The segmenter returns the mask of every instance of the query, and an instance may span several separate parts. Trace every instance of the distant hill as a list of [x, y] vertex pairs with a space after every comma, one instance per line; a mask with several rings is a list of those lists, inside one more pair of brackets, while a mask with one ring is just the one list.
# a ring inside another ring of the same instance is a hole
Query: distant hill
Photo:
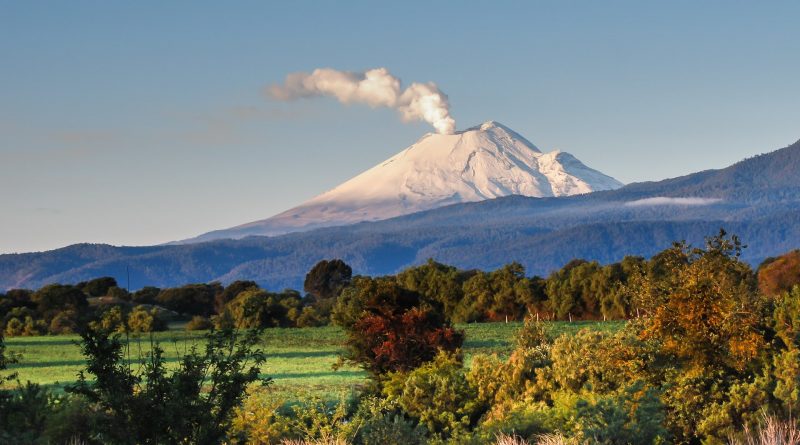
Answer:
[[492, 269], [510, 261], [522, 262], [530, 274], [545, 275], [576, 257], [604, 262], [617, 261], [627, 254], [648, 256], [683, 238], [696, 244], [722, 227], [740, 236], [749, 247], [743, 258], [755, 264], [766, 258], [800, 247], [800, 141], [784, 149], [747, 159], [724, 169], [706, 171], [664, 181], [632, 184], [617, 190], [565, 197], [535, 198], [512, 196], [478, 202], [457, 204], [387, 220], [271, 237], [250, 237], [239, 240], [220, 240], [196, 244], [142, 247], [119, 247], [81, 244], [42, 253], [0, 255], [0, 288], [37, 287], [50, 282], [75, 282], [103, 275], [113, 276], [124, 284], [126, 267], [130, 269], [132, 289], [146, 285], [167, 286], [216, 280], [253, 279], [268, 288], [300, 287], [305, 272], [321, 258], [343, 258], [359, 274], [387, 274], [431, 258], [464, 268]]

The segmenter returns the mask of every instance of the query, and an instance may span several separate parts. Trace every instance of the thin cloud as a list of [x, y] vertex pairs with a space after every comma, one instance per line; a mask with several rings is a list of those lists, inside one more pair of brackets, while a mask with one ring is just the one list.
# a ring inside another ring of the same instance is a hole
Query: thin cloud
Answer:
[[639, 207], [644, 206], [700, 206], [709, 205], [721, 202], [723, 199], [715, 198], [689, 197], [652, 197], [648, 198], [626, 202], [625, 206]]

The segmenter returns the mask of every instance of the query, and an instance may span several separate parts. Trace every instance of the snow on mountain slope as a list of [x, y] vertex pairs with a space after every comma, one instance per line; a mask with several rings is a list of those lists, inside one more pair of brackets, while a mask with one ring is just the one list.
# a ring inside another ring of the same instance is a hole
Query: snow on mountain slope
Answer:
[[570, 154], [558, 151], [543, 153], [523, 137], [497, 122], [490, 121], [480, 125], [451, 135], [427, 134], [411, 146], [391, 158], [334, 188], [292, 209], [267, 219], [224, 230], [211, 232], [184, 242], [195, 242], [224, 238], [239, 238], [251, 235], [274, 235], [307, 230], [320, 227], [351, 224], [356, 222], [380, 220], [456, 203], [477, 201], [511, 195], [538, 197], [565, 196], [619, 188], [623, 183], [586, 166]]

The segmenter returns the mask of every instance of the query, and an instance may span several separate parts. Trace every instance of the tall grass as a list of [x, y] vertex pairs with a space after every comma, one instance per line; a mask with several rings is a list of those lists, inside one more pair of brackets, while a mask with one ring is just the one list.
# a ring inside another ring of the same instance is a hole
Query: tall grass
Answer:
[[762, 424], [757, 430], [753, 431], [746, 427], [743, 432], [743, 439], [729, 439], [729, 445], [800, 445], [800, 431], [797, 424], [793, 419], [785, 420], [781, 420], [772, 416], [765, 416]]

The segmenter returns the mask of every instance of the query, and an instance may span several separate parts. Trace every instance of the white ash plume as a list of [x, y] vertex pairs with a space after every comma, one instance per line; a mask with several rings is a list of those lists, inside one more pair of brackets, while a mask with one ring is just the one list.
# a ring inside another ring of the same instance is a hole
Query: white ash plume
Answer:
[[363, 103], [373, 107], [386, 107], [396, 109], [405, 121], [421, 120], [429, 123], [441, 134], [452, 134], [455, 130], [455, 121], [450, 115], [448, 97], [433, 82], [423, 83], [411, 83], [406, 89], [402, 88], [400, 79], [394, 76], [385, 68], [376, 68], [361, 72], [340, 71], [329, 68], [319, 68], [310, 73], [300, 72], [288, 74], [284, 83], [270, 86], [267, 91], [271, 97], [285, 101], [311, 97], [330, 96], [345, 104], [356, 103]]

